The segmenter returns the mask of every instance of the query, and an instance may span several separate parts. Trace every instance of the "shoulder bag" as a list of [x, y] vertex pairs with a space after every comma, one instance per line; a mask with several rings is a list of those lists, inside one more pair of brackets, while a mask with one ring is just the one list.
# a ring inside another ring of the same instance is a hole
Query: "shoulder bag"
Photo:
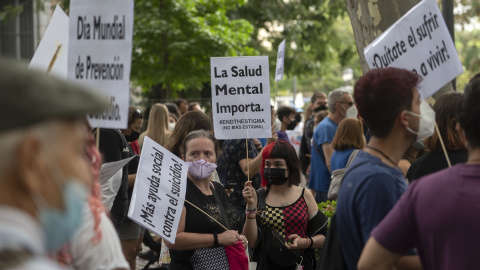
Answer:
[[352, 152], [348, 160], [345, 168], [339, 169], [333, 171], [331, 176], [331, 180], [328, 192], [328, 199], [331, 200], [336, 200], [338, 197], [339, 190], [345, 173], [350, 165], [353, 161], [359, 152], [360, 150], [357, 149]]

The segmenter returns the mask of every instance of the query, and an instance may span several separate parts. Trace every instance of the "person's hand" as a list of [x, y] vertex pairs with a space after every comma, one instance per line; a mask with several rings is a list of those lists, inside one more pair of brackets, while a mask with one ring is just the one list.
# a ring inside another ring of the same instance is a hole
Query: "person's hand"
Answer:
[[247, 250], [248, 246], [248, 242], [246, 237], [244, 235], [240, 235], [240, 236], [239, 240], [242, 241], [243, 247], [244, 245], [245, 250]]
[[251, 209], [256, 208], [257, 204], [257, 195], [255, 189], [251, 186], [252, 181], [246, 181], [244, 185], [244, 189], [242, 190], [242, 194], [244, 198], [248, 209]]
[[258, 152], [259, 150], [259, 153], [262, 149], [263, 148], [261, 143], [258, 139], [254, 138], [251, 139], [255, 146]]
[[238, 241], [239, 241], [241, 236], [239, 235], [238, 231], [230, 230], [229, 230], [217, 235], [218, 236], [218, 242], [220, 246], [229, 246], [234, 244]]
[[233, 191], [233, 188], [229, 189], [225, 188], [225, 190], [228, 196], [232, 195], [230, 194], [233, 193], [234, 189]]
[[309, 240], [305, 239], [307, 238], [302, 238], [298, 235], [296, 234], [291, 234], [289, 237], [289, 241], [286, 242], [285, 245], [287, 249], [305, 249], [307, 248], [309, 244]]
[[267, 144], [269, 144], [273, 142], [276, 142], [278, 140], [278, 136], [275, 131], [275, 129], [276, 125], [274, 123], [271, 128], [272, 136], [272, 138], [267, 138]]

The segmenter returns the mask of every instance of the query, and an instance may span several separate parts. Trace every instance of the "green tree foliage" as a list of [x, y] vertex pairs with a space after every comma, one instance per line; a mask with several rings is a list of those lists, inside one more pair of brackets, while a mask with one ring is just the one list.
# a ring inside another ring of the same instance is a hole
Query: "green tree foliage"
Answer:
[[252, 45], [260, 51], [262, 55], [268, 55], [270, 59], [271, 71], [275, 68], [277, 48], [283, 38], [287, 40], [285, 63], [285, 73], [289, 75], [306, 76], [313, 74], [319, 75], [322, 71], [328, 70], [328, 64], [332, 61], [338, 61], [342, 64], [355, 55], [354, 44], [350, 46], [339, 46], [337, 33], [333, 30], [332, 26], [338, 17], [345, 15], [345, 2], [340, 0], [309, 0], [305, 1], [293, 0], [265, 0], [261, 1], [250, 1], [239, 9], [237, 16], [247, 19], [255, 26], [255, 31], [252, 36]]
[[466, 84], [471, 77], [480, 72], [480, 29], [470, 31], [457, 31], [455, 35], [456, 40], [455, 44], [462, 64], [465, 72], [457, 78], [457, 89], [462, 92]]
[[[329, 58], [322, 61], [316, 72], [309, 72], [301, 75], [297, 82], [297, 92], [303, 92], [305, 96], [309, 96], [316, 91], [322, 91], [326, 93], [345, 85], [353, 85], [353, 83], [362, 73], [360, 62], [355, 46], [355, 41], [352, 28], [348, 17], [342, 15], [334, 21], [329, 31], [336, 34], [331, 36], [329, 46], [327, 47]], [[292, 76], [286, 76], [284, 80], [280, 81], [277, 85], [279, 93], [283, 94], [288, 93], [292, 86]], [[349, 82], [342, 81], [342, 72], [346, 67], [354, 69], [354, 79]], [[290, 69], [287, 65], [286, 70]]]
[[202, 83], [210, 82], [210, 57], [221, 56], [255, 55], [256, 51], [247, 45], [254, 27], [247, 21], [242, 19], [230, 20], [226, 13], [244, 4], [244, 0], [135, 0], [135, 14], [131, 77], [135, 84], [140, 85], [146, 91], [151, 91], [150, 98], [164, 98], [175, 97], [178, 91], [194, 88], [199, 89], [203, 87]]
[[455, 0], [455, 6], [456, 10], [455, 19], [455, 23], [464, 26], [471, 23], [471, 22], [479, 19], [480, 11], [480, 2], [477, 0]]
[[23, 5], [14, 6], [12, 5], [6, 5], [0, 11], [0, 22], [1, 22], [5, 23], [14, 18], [18, 15], [23, 11]]

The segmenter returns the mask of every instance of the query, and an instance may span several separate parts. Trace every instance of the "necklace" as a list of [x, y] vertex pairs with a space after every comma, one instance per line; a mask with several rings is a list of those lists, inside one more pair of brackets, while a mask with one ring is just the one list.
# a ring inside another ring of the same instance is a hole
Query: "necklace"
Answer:
[[396, 167], [397, 167], [397, 164], [385, 154], [385, 153], [378, 149], [371, 146], [369, 146], [367, 145], [366, 147], [375, 151], [382, 155], [384, 157]]

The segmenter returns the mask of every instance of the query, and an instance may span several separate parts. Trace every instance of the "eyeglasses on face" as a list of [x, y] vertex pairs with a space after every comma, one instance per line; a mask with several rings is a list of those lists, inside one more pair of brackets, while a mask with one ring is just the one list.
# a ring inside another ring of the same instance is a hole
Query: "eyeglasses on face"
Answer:
[[341, 103], [348, 104], [349, 106], [350, 107], [354, 105], [354, 102], [338, 102]]

